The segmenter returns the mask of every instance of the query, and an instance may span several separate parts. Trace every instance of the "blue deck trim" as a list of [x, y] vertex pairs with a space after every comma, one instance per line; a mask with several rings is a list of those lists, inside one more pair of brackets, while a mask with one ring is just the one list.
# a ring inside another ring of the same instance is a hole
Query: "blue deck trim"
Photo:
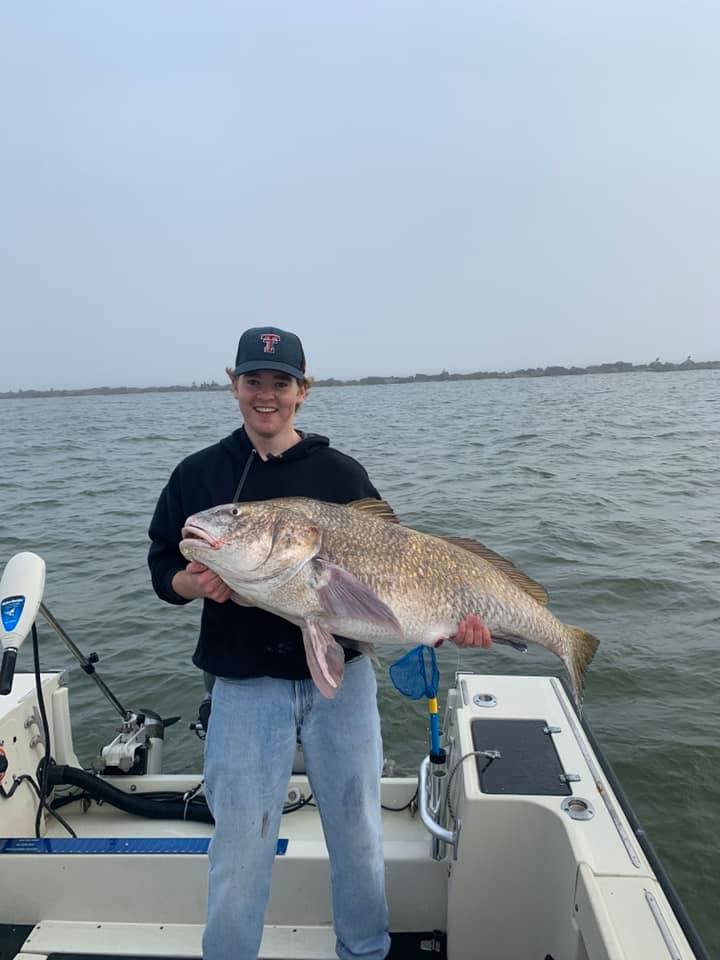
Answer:
[[[94, 838], [10, 838], [0, 839], [0, 854], [110, 855], [153, 855], [184, 854], [207, 855], [210, 838]], [[278, 839], [276, 855], [284, 855], [287, 851], [288, 839]]]

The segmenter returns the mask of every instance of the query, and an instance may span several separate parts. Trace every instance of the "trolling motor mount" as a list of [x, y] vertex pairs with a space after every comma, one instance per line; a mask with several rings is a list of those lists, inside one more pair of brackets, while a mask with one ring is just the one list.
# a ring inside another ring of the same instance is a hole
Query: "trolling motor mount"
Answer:
[[[120, 703], [96, 671], [95, 666], [99, 659], [96, 653], [85, 656], [70, 638], [62, 626], [42, 602], [45, 580], [45, 561], [31, 551], [13, 555], [6, 565], [0, 580], [0, 646], [3, 652], [0, 667], [0, 695], [11, 694], [18, 650], [34, 626], [36, 617], [40, 613], [123, 719], [114, 740], [104, 748], [98, 766], [102, 772], [116, 774], [159, 774], [162, 769], [162, 755], [165, 728], [178, 721], [180, 717], [162, 718], [152, 710], [133, 712]], [[39, 731], [38, 743], [45, 742]]]
[[158, 774], [162, 772], [162, 760], [164, 740], [164, 729], [178, 721], [180, 717], [161, 718], [160, 715], [149, 709], [135, 714], [131, 713], [122, 723], [118, 730], [118, 735], [112, 742], [102, 749], [101, 757], [98, 763], [98, 772], [108, 775], [116, 774], [133, 775]]

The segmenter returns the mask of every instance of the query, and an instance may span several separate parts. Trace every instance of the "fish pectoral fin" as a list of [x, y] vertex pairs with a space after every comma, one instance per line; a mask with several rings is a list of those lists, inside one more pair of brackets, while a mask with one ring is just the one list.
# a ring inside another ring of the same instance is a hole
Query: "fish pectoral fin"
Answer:
[[313, 586], [322, 608], [333, 616], [359, 620], [393, 627], [397, 632], [402, 634], [402, 629], [392, 610], [368, 587], [345, 569], [329, 561], [317, 557], [312, 561], [313, 569]]
[[321, 694], [329, 699], [334, 698], [341, 684], [344, 671], [345, 661], [344, 651], [329, 631], [317, 621], [312, 619], [306, 619], [302, 628], [302, 633], [307, 663], [313, 680]]
[[527, 653], [528, 645], [524, 640], [514, 638], [495, 636], [493, 633], [492, 638], [494, 643], [510, 646], [518, 652], [523, 653]]

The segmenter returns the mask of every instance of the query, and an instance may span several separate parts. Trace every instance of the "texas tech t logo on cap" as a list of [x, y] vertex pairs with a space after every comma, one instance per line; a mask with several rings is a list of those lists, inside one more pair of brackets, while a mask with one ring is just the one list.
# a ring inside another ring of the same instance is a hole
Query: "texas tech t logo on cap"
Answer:
[[263, 334], [260, 338], [264, 344], [264, 353], [275, 353], [275, 345], [280, 342], [281, 337], [276, 334]]
[[233, 375], [238, 376], [261, 369], [276, 370], [296, 378], [304, 378], [306, 366], [304, 352], [300, 339], [292, 332], [271, 326], [252, 327], [242, 333], [239, 341]]

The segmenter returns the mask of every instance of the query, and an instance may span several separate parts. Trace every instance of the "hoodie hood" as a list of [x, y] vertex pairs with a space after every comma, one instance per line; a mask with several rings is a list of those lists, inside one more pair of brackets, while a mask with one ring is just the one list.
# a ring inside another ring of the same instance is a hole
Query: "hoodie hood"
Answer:
[[[322, 449], [329, 447], [329, 439], [324, 436], [312, 433], [306, 434], [301, 431], [297, 432], [301, 434], [301, 440], [281, 454], [277, 455], [269, 454], [266, 463], [295, 461], [300, 460], [312, 455]], [[220, 441], [222, 447], [230, 453], [235, 459], [244, 464], [254, 448], [243, 427], [240, 427], [227, 437]]]

